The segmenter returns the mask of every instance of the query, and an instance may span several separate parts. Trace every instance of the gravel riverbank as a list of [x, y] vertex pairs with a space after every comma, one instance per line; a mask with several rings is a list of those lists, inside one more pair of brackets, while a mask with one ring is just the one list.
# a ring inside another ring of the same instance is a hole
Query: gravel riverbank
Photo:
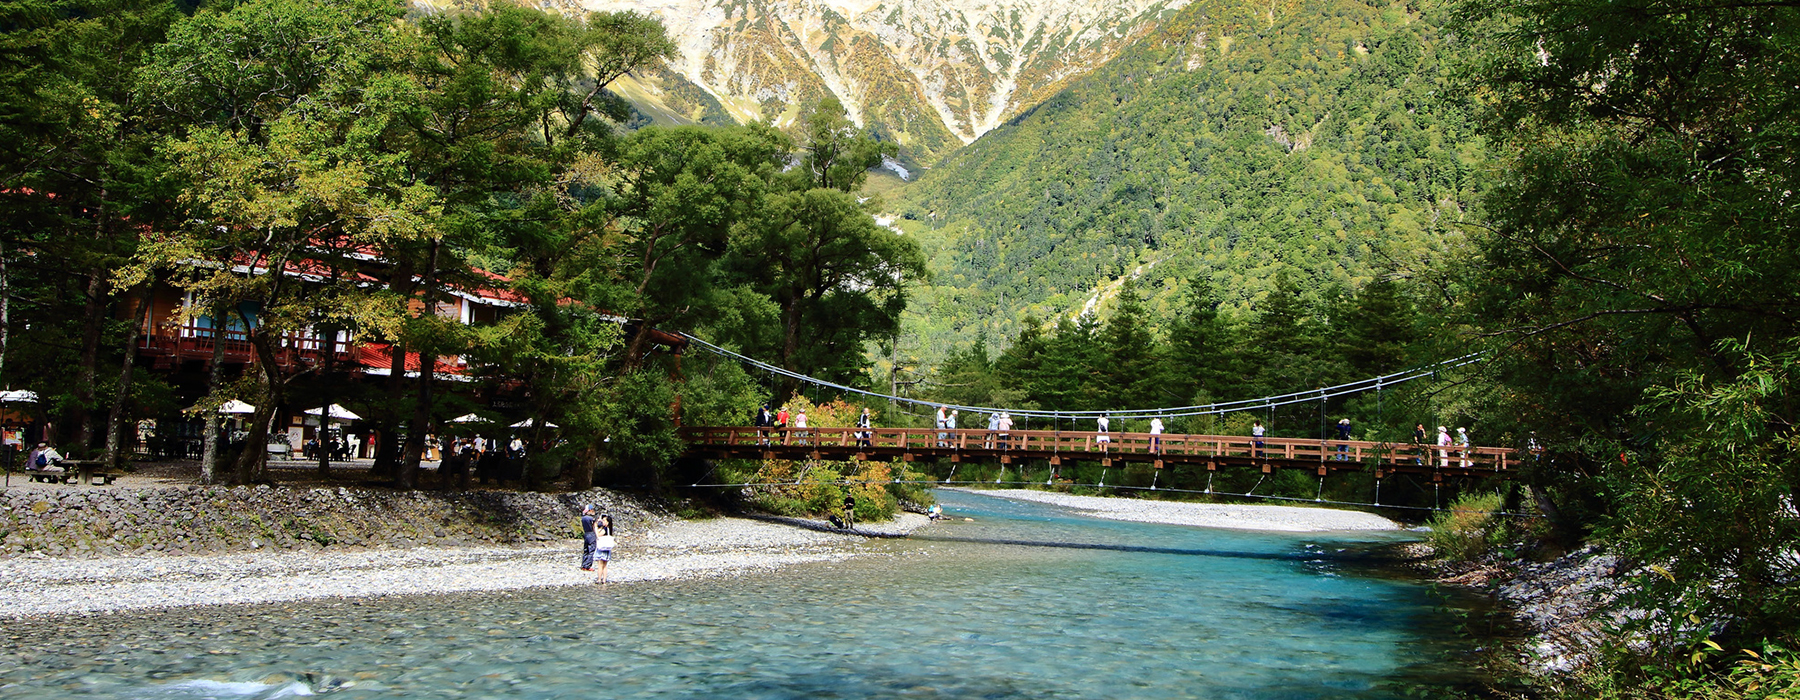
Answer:
[[1055, 492], [1028, 490], [992, 490], [956, 489], [975, 494], [1047, 503], [1078, 510], [1089, 516], [1126, 521], [1235, 529], [1293, 532], [1315, 532], [1357, 530], [1400, 530], [1401, 525], [1385, 518], [1365, 512], [1288, 506], [1193, 503], [1110, 497], [1081, 496]]
[[[593, 574], [578, 569], [580, 541], [533, 546], [426, 547], [356, 551], [267, 551], [198, 556], [121, 556], [90, 558], [19, 557], [1, 560], [0, 619], [52, 617], [114, 611], [216, 604], [249, 604], [327, 598], [506, 590], [551, 586], [594, 585]], [[856, 534], [824, 532], [741, 518], [719, 518], [710, 520], [665, 522], [640, 533], [623, 533], [607, 574], [612, 582], [623, 583], [722, 575], [810, 562], [840, 560], [856, 555], [865, 538]], [[927, 523], [923, 516], [905, 513], [899, 521], [879, 525], [883, 531], [909, 531]]]

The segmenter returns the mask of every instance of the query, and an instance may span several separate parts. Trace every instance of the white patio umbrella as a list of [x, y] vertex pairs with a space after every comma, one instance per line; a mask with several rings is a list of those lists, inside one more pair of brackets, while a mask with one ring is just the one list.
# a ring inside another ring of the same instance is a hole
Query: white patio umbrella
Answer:
[[251, 414], [255, 413], [257, 409], [255, 406], [239, 400], [234, 399], [226, 402], [219, 407], [218, 412], [222, 414]]
[[470, 413], [456, 418], [450, 419], [448, 423], [474, 423], [487, 422], [487, 419], [481, 417], [474, 413]]
[[[528, 428], [534, 426], [534, 419], [528, 419], [511, 425], [508, 427], [517, 428]], [[556, 424], [547, 421], [544, 426], [554, 428], [561, 427]]]
[[333, 421], [353, 421], [362, 420], [360, 416], [351, 412], [339, 405], [334, 403], [327, 407], [316, 408], [303, 411], [306, 415], [319, 416], [324, 415], [326, 410], [329, 409], [329, 414], [328, 418]]
[[6, 390], [0, 392], [0, 403], [34, 403], [38, 401], [38, 395], [34, 392], [27, 390]]

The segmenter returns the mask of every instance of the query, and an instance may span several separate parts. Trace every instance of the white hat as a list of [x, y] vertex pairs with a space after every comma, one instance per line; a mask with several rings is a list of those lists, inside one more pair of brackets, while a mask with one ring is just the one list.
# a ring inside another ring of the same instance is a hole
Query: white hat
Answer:
[[1440, 432], [1448, 432], [1447, 428], [1444, 426], [1438, 426], [1437, 429]]
[[1460, 427], [1456, 430], [1460, 433], [1466, 433], [1466, 428], [1462, 427]]

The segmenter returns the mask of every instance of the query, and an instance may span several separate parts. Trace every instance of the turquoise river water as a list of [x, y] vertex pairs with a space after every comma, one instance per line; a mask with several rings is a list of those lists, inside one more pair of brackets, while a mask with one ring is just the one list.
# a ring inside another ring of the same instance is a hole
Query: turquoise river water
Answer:
[[1403, 577], [1383, 574], [1363, 554], [1394, 535], [1286, 535], [1094, 520], [1052, 506], [960, 493], [939, 493], [954, 521], [929, 527], [910, 539], [875, 542], [872, 555], [732, 577], [489, 594], [332, 601], [110, 615], [71, 621], [11, 623], [0, 644], [60, 642], [6, 677], [0, 696], [12, 700], [45, 698], [252, 699], [317, 695], [340, 698], [1141, 698], [1272, 699], [1437, 697], [1477, 681], [1466, 669], [1473, 642], [1458, 634], [1458, 603]]

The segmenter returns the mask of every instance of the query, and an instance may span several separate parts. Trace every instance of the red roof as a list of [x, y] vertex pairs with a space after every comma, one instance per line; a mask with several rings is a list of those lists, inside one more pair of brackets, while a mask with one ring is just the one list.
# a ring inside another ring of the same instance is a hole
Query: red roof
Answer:
[[[360, 344], [355, 348], [356, 360], [365, 367], [380, 369], [392, 369], [391, 344], [378, 342]], [[466, 374], [467, 366], [451, 362], [449, 358], [439, 356], [436, 360], [434, 367], [434, 374]], [[405, 372], [419, 372], [421, 361], [418, 352], [407, 352], [403, 360]]]

